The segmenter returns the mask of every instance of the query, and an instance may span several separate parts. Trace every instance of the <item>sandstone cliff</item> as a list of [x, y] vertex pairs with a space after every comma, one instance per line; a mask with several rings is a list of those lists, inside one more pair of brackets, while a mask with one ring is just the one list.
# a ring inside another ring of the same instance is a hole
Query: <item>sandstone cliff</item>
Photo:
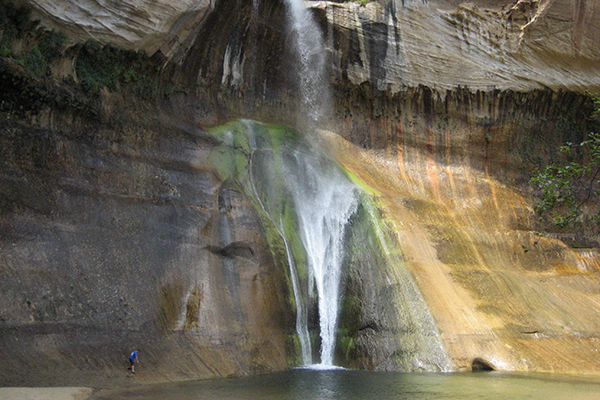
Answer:
[[[462, 1], [443, 0], [429, 1], [414, 0], [398, 1], [380, 0], [365, 4], [316, 1], [307, 2], [326, 25], [325, 33], [331, 56], [333, 75], [336, 79], [347, 78], [354, 84], [369, 82], [379, 90], [396, 92], [404, 87], [424, 86], [444, 90], [463, 86], [475, 90], [527, 90], [545, 88], [593, 89], [599, 87], [598, 72], [600, 2], [595, 1], [545, 0]], [[117, 3], [104, 0], [73, 0], [60, 3], [42, 0], [22, 0], [34, 6], [34, 16], [41, 18], [44, 24], [68, 32], [72, 40], [83, 41], [91, 39], [153, 53], [160, 50], [168, 59], [185, 53], [192, 41], [207, 39], [195, 36], [215, 11], [238, 19], [245, 25], [256, 23], [264, 29], [276, 27], [281, 21], [274, 20], [265, 10], [273, 6], [259, 1], [230, 4], [226, 1], [203, 0], [155, 1], [129, 0]], [[241, 62], [236, 66], [250, 68], [251, 53], [246, 51], [237, 54]], [[229, 35], [217, 39], [235, 48], [239, 35]], [[223, 71], [224, 77], [236, 71]]]
[[46, 26], [68, 32], [71, 39], [75, 41], [86, 41], [92, 39], [102, 42], [153, 53], [160, 50], [167, 56], [173, 55], [181, 45], [214, 7], [214, 1], [203, 0], [169, 1], [143, 1], [131, 0], [118, 2], [102, 0], [91, 0], [60, 2], [41, 0], [25, 1], [34, 8], [34, 15], [42, 20]]
[[424, 86], [442, 91], [465, 87], [471, 90], [528, 90], [546, 88], [566, 88], [584, 90], [599, 87], [596, 38], [600, 35], [596, 21], [599, 4], [593, 1], [577, 2], [566, 1], [434, 2], [409, 1], [402, 4], [379, 2], [368, 3], [365, 7], [354, 4], [339, 5], [331, 3], [317, 5], [326, 16], [330, 33], [329, 38], [335, 77], [349, 79], [354, 85], [369, 81], [378, 90], [396, 92], [406, 87]]
[[[268, 246], [267, 233], [251, 200], [219, 175], [207, 156], [216, 144], [203, 128], [236, 116], [296, 124], [296, 92], [283, 3], [262, 1], [73, 1], [26, 1], [44, 25], [68, 32], [70, 43], [94, 40], [161, 55], [158, 96], [139, 100], [121, 94], [119, 84], [91, 94], [82, 90], [72, 53], [50, 66], [55, 75], [24, 84], [17, 65], [2, 69], [3, 82], [14, 85], [2, 104], [3, 119], [1, 309], [2, 383], [29, 384], [25, 369], [46, 369], [48, 379], [88, 383], [90, 371], [119, 380], [121, 356], [131, 347], [139, 345], [149, 379], [158, 380], [247, 374], [284, 368], [296, 362], [292, 303], [281, 255]], [[454, 369], [470, 369], [477, 358], [498, 369], [598, 372], [598, 240], [588, 232], [546, 234], [534, 215], [525, 172], [552, 156], [551, 151], [564, 140], [580, 140], [589, 128], [583, 117], [590, 104], [581, 91], [600, 89], [600, 2], [556, 0], [480, 1], [401, 1], [356, 3], [308, 2], [323, 30], [330, 61], [334, 108], [330, 129], [338, 135], [325, 138], [346, 168], [379, 191], [378, 203], [438, 325]], [[369, 345], [370, 329], [353, 338], [363, 347], [348, 348], [346, 364], [369, 369], [387, 365], [389, 354]], [[355, 278], [357, 293], [387, 292], [385, 274], [374, 280]], [[356, 309], [356, 325], [374, 327], [368, 322], [385, 318], [372, 306]], [[57, 92], [69, 99], [68, 105], [52, 100]], [[588, 247], [576, 251], [566, 244]], [[47, 89], [58, 82], [59, 92]], [[44, 101], [35, 103], [42, 89]]]

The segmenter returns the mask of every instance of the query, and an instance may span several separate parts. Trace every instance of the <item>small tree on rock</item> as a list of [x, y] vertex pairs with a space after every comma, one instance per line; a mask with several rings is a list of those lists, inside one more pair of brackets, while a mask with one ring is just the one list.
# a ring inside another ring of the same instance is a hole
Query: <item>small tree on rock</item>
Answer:
[[[541, 198], [535, 206], [535, 210], [543, 220], [549, 221], [559, 228], [573, 227], [577, 224], [592, 223], [596, 231], [600, 231], [600, 210], [598, 206], [598, 200], [600, 196], [600, 132], [590, 132], [586, 140], [580, 143], [567, 143], [559, 149], [562, 154], [562, 161], [551, 164], [537, 169], [531, 181], [540, 190]], [[594, 119], [597, 126], [600, 119], [600, 95], [590, 95], [594, 103], [594, 112], [590, 117]]]

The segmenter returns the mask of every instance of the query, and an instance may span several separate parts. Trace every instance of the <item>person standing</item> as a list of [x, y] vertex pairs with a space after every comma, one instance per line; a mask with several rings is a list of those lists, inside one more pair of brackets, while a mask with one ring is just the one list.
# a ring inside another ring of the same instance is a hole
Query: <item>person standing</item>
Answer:
[[128, 358], [130, 363], [130, 367], [127, 369], [130, 369], [132, 374], [135, 374], [134, 367], [135, 362], [137, 362], [139, 365], [138, 355], [137, 351], [134, 350], [129, 356]]

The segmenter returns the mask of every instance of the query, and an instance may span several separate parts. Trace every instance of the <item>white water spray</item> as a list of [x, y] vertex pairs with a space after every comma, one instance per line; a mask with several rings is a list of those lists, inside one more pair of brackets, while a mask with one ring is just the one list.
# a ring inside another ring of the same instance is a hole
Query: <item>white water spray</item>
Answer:
[[304, 111], [307, 115], [313, 128], [322, 123], [330, 109], [330, 92], [327, 71], [327, 59], [321, 30], [306, 7], [303, 0], [285, 0], [289, 7], [290, 25], [290, 32], [298, 59], [298, 80], [302, 106]]
[[340, 304], [340, 291], [343, 269], [344, 248], [343, 247], [347, 224], [357, 208], [358, 203], [355, 186], [336, 168], [325, 168], [321, 160], [307, 160], [305, 155], [296, 152], [297, 164], [303, 167], [286, 173], [295, 173], [292, 184], [299, 187], [295, 190], [293, 199], [299, 222], [300, 235], [308, 256], [308, 296], [317, 295], [321, 347], [320, 352], [320, 365], [333, 366], [336, 340], [336, 333]]
[[[246, 123], [252, 154], [250, 158], [250, 179], [253, 191], [264, 213], [268, 215], [283, 241], [287, 255], [297, 312], [296, 325], [303, 365], [312, 365], [314, 361], [309, 328], [310, 311], [315, 303], [318, 311], [320, 342], [319, 363], [323, 366], [333, 366], [341, 294], [340, 289], [343, 277], [344, 241], [350, 219], [357, 209], [359, 202], [358, 190], [340, 168], [306, 137], [280, 142], [275, 150], [266, 141], [253, 136], [265, 127], [247, 120]], [[293, 251], [293, 243], [304, 248], [303, 256]]]
[[[335, 161], [328, 157], [310, 137], [288, 127], [243, 120], [215, 128], [211, 134], [222, 143], [210, 154], [222, 179], [235, 181], [257, 207], [275, 263], [290, 267], [289, 282], [294, 295], [290, 302], [296, 306], [296, 330], [302, 364], [307, 368], [326, 369], [334, 368], [338, 321], [344, 294], [341, 289], [348, 283], [354, 296], [360, 296], [361, 304], [352, 303], [347, 311], [358, 313], [359, 319], [372, 318], [362, 313], [371, 313], [374, 326], [372, 356], [374, 360], [384, 351], [394, 350], [400, 356], [389, 356], [382, 367], [406, 370], [449, 370], [450, 363], [434, 321], [420, 292], [410, 273], [387, 234], [376, 207], [349, 178]], [[222, 243], [230, 243], [231, 238], [226, 212], [222, 212]], [[239, 287], [235, 274], [231, 275], [229, 265], [225, 264], [231, 287]], [[352, 320], [342, 322], [345, 328], [352, 329]], [[391, 339], [389, 332], [399, 332]]]
[[[358, 203], [355, 188], [334, 164], [322, 157], [313, 158], [296, 150], [293, 154], [294, 160], [285, 174], [297, 215], [301, 239], [307, 254], [307, 278], [305, 291], [308, 295], [307, 304], [311, 304], [316, 299], [318, 307], [321, 349], [320, 350], [320, 365], [331, 366], [333, 365], [340, 300], [340, 288], [342, 276], [343, 242], [346, 226]], [[308, 117], [308, 129], [314, 129], [323, 123], [330, 110], [330, 93], [327, 72], [327, 59], [321, 31], [306, 6], [303, 0], [286, 0], [289, 9], [290, 25], [290, 32], [298, 59], [297, 70], [302, 109], [299, 115]], [[297, 328], [299, 336], [307, 330], [307, 316], [303, 321], [299, 319]], [[303, 363], [312, 365], [312, 360], [303, 357]], [[298, 313], [307, 314], [305, 310], [298, 309]]]

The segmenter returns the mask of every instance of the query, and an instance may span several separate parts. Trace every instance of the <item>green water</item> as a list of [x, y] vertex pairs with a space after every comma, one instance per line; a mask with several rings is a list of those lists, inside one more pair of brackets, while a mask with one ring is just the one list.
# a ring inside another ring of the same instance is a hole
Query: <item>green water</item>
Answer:
[[515, 374], [492, 372], [449, 374], [419, 373], [388, 373], [345, 370], [322, 370], [296, 369], [283, 372], [251, 377], [197, 381], [172, 384], [151, 385], [134, 388], [98, 392], [93, 399], [100, 400], [139, 400], [165, 400], [206, 399], [210, 400], [249, 399], [320, 400], [330, 399], [349, 400], [357, 399], [406, 400], [417, 399], [421, 400], [438, 399], [459, 400], [463, 399], [476, 400], [512, 400], [517, 399], [564, 400], [583, 400], [600, 399], [600, 378], [591, 378], [561, 375], [543, 374]]

